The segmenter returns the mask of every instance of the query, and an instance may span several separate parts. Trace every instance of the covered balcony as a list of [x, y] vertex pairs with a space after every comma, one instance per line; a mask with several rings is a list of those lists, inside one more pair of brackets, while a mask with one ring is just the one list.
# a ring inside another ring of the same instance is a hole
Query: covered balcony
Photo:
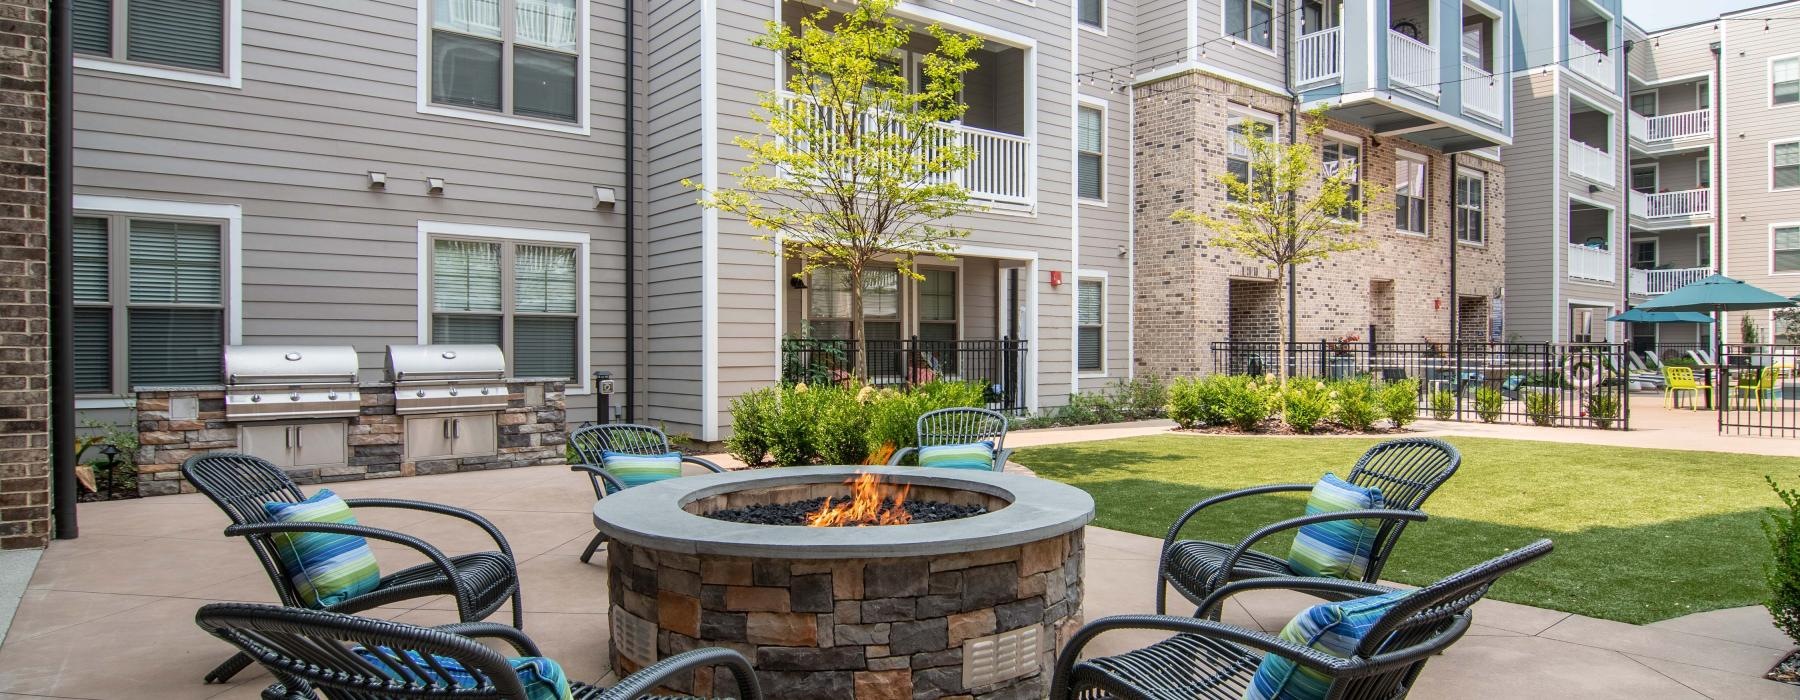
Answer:
[[1619, 65], [1615, 58], [1614, 22], [1611, 17], [1589, 0], [1573, 0], [1569, 6], [1569, 34], [1566, 45], [1566, 65], [1574, 72], [1610, 92], [1618, 90]]
[[1510, 80], [1497, 75], [1496, 27], [1500, 25], [1500, 18], [1489, 15], [1483, 7], [1464, 3], [1460, 47], [1460, 87], [1463, 113], [1497, 124], [1504, 121], [1504, 92], [1510, 89]]
[[1649, 86], [1633, 91], [1628, 116], [1628, 131], [1633, 146], [1649, 153], [1704, 146], [1714, 132], [1710, 79], [1691, 80]]
[[1434, 34], [1437, 4], [1426, 0], [1389, 0], [1389, 18], [1397, 18], [1387, 30], [1387, 65], [1390, 85], [1397, 90], [1402, 90], [1435, 102], [1441, 94], [1442, 69], [1439, 53], [1441, 38]]
[[1612, 114], [1589, 105], [1579, 100], [1572, 100], [1571, 109], [1568, 120], [1567, 157], [1569, 173], [1603, 185], [1611, 186], [1617, 184], [1617, 163], [1614, 158], [1612, 131]]
[[1633, 226], [1651, 230], [1662, 230], [1690, 227], [1700, 220], [1712, 218], [1714, 193], [1711, 188], [1711, 159], [1706, 150], [1695, 152], [1672, 153], [1658, 158], [1637, 158], [1632, 164], [1629, 197], [1631, 222]]
[[1612, 243], [1612, 211], [1606, 208], [1571, 199], [1568, 214], [1567, 268], [1569, 277], [1585, 281], [1612, 283], [1617, 280], [1617, 261]]
[[1642, 298], [1664, 294], [1713, 274], [1711, 263], [1711, 237], [1709, 228], [1691, 227], [1686, 229], [1655, 231], [1635, 230], [1632, 235], [1631, 248], [1631, 263], [1628, 282], [1631, 295]]

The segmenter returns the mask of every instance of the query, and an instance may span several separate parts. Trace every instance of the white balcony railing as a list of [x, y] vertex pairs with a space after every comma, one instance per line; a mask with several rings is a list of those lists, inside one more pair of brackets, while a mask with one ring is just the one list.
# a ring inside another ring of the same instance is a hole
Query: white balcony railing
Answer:
[[1703, 188], [1676, 192], [1646, 193], [1631, 191], [1631, 214], [1636, 217], [1646, 219], [1655, 219], [1689, 217], [1707, 215], [1711, 213], [1711, 194], [1710, 189]]
[[1295, 83], [1301, 85], [1339, 79], [1342, 74], [1342, 27], [1333, 27], [1301, 36], [1295, 44]]
[[1664, 294], [1710, 276], [1712, 272], [1710, 268], [1700, 267], [1696, 268], [1656, 269], [1650, 270], [1634, 269], [1630, 270], [1629, 293], [1636, 295], [1654, 296]]
[[1568, 165], [1570, 173], [1610, 186], [1616, 182], [1616, 174], [1612, 155], [1608, 152], [1574, 139], [1567, 139]]
[[1580, 38], [1570, 35], [1568, 39], [1568, 57], [1567, 65], [1575, 72], [1609, 90], [1616, 90], [1616, 69], [1611, 56], [1590, 45]]
[[1462, 80], [1460, 84], [1464, 110], [1497, 121], [1503, 119], [1503, 82], [1485, 70], [1463, 63], [1462, 68]]
[[1613, 251], [1577, 244], [1568, 244], [1568, 273], [1570, 277], [1601, 282], [1613, 282], [1616, 278]]
[[1631, 137], [1640, 141], [1654, 144], [1689, 138], [1709, 136], [1712, 132], [1711, 109], [1703, 109], [1666, 115], [1648, 117], [1632, 112], [1628, 112]]
[[[1031, 159], [1032, 141], [1027, 137], [973, 127], [957, 123], [941, 123], [934, 128], [936, 133], [917, 140], [921, 148], [932, 149], [955, 143], [971, 150], [972, 160], [967, 166], [933, 181], [951, 181], [962, 185], [974, 199], [1020, 204], [1031, 204], [1031, 179], [1035, 170]], [[882, 138], [904, 143], [911, 139], [897, 138], [901, 123], [891, 112], [869, 112], [858, 119], [838, 120], [833, 109], [818, 105], [815, 109], [821, 119], [847, 130], [853, 125], [864, 134], [884, 134]], [[829, 144], [819, 144], [818, 149], [827, 148]]]
[[1390, 80], [1396, 85], [1434, 96], [1439, 93], [1439, 74], [1438, 53], [1435, 48], [1391, 29], [1388, 34], [1388, 56]]

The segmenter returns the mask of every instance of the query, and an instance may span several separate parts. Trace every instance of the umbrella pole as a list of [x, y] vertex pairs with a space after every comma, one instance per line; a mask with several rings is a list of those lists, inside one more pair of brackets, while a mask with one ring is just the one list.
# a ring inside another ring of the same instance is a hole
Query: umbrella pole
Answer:
[[1714, 342], [1713, 347], [1716, 367], [1712, 390], [1716, 397], [1714, 401], [1719, 420], [1719, 430], [1722, 431], [1724, 417], [1728, 395], [1726, 387], [1725, 360], [1723, 349], [1721, 327], [1723, 323], [1722, 308], [1714, 306], [1712, 329]]

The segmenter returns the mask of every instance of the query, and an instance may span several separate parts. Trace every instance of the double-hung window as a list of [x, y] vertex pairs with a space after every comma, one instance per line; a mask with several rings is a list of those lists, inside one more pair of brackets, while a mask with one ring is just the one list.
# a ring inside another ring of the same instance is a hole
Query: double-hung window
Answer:
[[1324, 173], [1328, 176], [1334, 176], [1341, 172], [1349, 172], [1346, 176], [1349, 187], [1346, 198], [1346, 203], [1340, 210], [1339, 217], [1348, 220], [1360, 220], [1360, 213], [1356, 203], [1361, 201], [1360, 175], [1361, 164], [1360, 157], [1360, 143], [1328, 139], [1323, 145], [1321, 154]]
[[1630, 104], [1632, 112], [1645, 117], [1652, 117], [1657, 116], [1659, 101], [1657, 91], [1648, 91], [1633, 93], [1630, 98]]
[[1396, 228], [1401, 231], [1422, 234], [1427, 232], [1427, 199], [1428, 185], [1427, 176], [1428, 168], [1425, 160], [1402, 155], [1396, 159], [1395, 208]]
[[1226, 35], [1266, 49], [1273, 49], [1273, 12], [1270, 0], [1223, 0], [1225, 21], [1224, 26]]
[[1771, 144], [1771, 189], [1781, 190], [1800, 187], [1800, 140]]
[[1104, 360], [1105, 319], [1104, 306], [1104, 281], [1097, 279], [1083, 279], [1078, 282], [1077, 307], [1077, 370], [1086, 373], [1096, 373], [1105, 371]]
[[579, 250], [573, 245], [459, 237], [431, 239], [431, 341], [436, 343], [500, 345], [510, 363], [509, 373], [515, 376], [560, 377], [579, 381], [580, 315]]
[[73, 51], [79, 55], [97, 57], [121, 63], [223, 75], [227, 70], [229, 0], [72, 0]]
[[1771, 228], [1772, 244], [1772, 272], [1782, 273], [1787, 272], [1800, 272], [1800, 225], [1784, 225]]
[[550, 122], [581, 123], [581, 59], [585, 48], [580, 11], [586, 0], [423, 0], [429, 2], [429, 97], [431, 104]]
[[1078, 0], [1077, 7], [1077, 20], [1084, 25], [1096, 28], [1104, 28], [1105, 0]]
[[76, 392], [91, 395], [123, 395], [134, 385], [214, 384], [221, 382], [221, 351], [225, 338], [225, 279], [223, 224], [219, 221], [147, 217], [122, 214], [79, 213], [73, 220], [75, 322], [73, 329]]
[[1485, 207], [1484, 188], [1484, 179], [1477, 174], [1459, 172], [1456, 179], [1456, 209], [1454, 223], [1456, 236], [1459, 241], [1479, 244], [1484, 242], [1484, 211]]
[[1696, 159], [1696, 182], [1698, 187], [1702, 189], [1710, 188], [1712, 172], [1709, 156], [1701, 156]]
[[[1236, 118], [1227, 128], [1227, 145], [1226, 162], [1227, 170], [1247, 186], [1255, 186], [1255, 174], [1252, 167], [1253, 156], [1249, 141], [1251, 136], [1268, 139], [1275, 129], [1273, 125], [1259, 120], [1244, 118]], [[1226, 195], [1227, 201], [1240, 201], [1228, 188]], [[1272, 186], [1271, 182], [1263, 184]]]
[[1800, 104], [1800, 56], [1791, 56], [1773, 60], [1770, 65], [1771, 97], [1772, 106]]
[[1105, 198], [1104, 184], [1105, 180], [1105, 111], [1095, 107], [1083, 106], [1078, 109], [1077, 147], [1078, 153], [1078, 194], [1082, 199], [1101, 200]]

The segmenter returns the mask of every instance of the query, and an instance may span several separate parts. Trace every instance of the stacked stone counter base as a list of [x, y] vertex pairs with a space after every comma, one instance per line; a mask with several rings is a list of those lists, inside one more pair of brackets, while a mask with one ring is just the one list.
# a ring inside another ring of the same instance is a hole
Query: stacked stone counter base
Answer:
[[[949, 555], [872, 559], [755, 559], [677, 553], [613, 542], [607, 544], [610, 594], [613, 605], [611, 661], [621, 675], [677, 653], [705, 646], [733, 647], [751, 659], [769, 697], [790, 700], [899, 700], [920, 697], [983, 700], [1042, 698], [1048, 693], [1055, 650], [1081, 624], [1082, 532], [1077, 530], [1030, 544]], [[707, 696], [714, 688], [677, 686], [678, 690]], [[730, 683], [721, 676], [694, 680], [699, 685]]]

